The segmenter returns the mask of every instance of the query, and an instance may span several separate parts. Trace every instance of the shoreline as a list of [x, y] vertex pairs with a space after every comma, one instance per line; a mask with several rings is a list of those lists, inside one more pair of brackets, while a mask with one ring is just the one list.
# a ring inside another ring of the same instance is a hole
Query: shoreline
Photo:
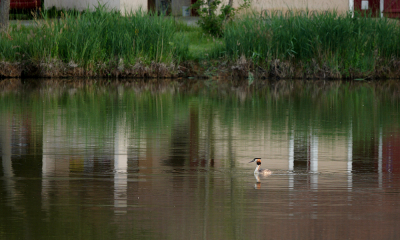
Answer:
[[400, 73], [400, 60], [393, 60], [391, 65], [376, 66], [375, 70], [368, 72], [352, 71], [346, 75], [330, 68], [316, 65], [313, 72], [308, 71], [301, 68], [301, 64], [295, 64], [278, 60], [274, 60], [267, 63], [263, 66], [257, 65], [243, 56], [236, 61], [222, 60], [187, 61], [179, 64], [155, 63], [145, 64], [139, 61], [134, 65], [122, 66], [112, 65], [108, 66], [99, 64], [98, 69], [81, 67], [72, 62], [66, 63], [59, 60], [52, 60], [48, 62], [33, 63], [28, 61], [22, 62], [0, 62], [0, 79], [11, 78], [74, 78], [79, 77], [106, 78], [141, 78], [150, 79], [163, 78], [174, 79], [179, 78], [214, 79], [229, 78], [241, 80], [264, 79], [316, 79], [320, 80], [339, 79], [355, 79], [370, 80], [399, 79]]
[[334, 12], [328, 13], [299, 15], [293, 12], [284, 17], [274, 14], [266, 16], [244, 15], [226, 23], [223, 27], [223, 36], [217, 37], [211, 35], [198, 26], [191, 26], [186, 22], [138, 11], [124, 16], [101, 8], [93, 12], [74, 14], [65, 13], [56, 21], [49, 19], [38, 21], [35, 27], [19, 23], [11, 25], [9, 31], [0, 34], [0, 78], [21, 77], [67, 78], [88, 77], [113, 79], [124, 78], [206, 78], [211, 79], [230, 78], [244, 80], [250, 83], [255, 79], [377, 79], [400, 78], [400, 41], [397, 37], [400, 33], [400, 27], [397, 23], [383, 19], [377, 20], [360, 16], [340, 15]]

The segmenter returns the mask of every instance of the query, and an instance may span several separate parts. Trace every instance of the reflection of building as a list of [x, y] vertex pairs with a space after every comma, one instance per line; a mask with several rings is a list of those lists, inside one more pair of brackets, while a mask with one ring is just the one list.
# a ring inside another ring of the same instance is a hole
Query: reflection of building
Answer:
[[45, 8], [50, 8], [54, 6], [58, 9], [76, 9], [80, 11], [85, 10], [89, 7], [89, 8], [93, 9], [99, 4], [105, 4], [108, 8], [120, 11], [122, 13], [133, 11], [135, 11], [139, 9], [153, 11], [161, 13], [161, 12], [178, 16], [183, 14], [183, 10], [187, 7], [191, 5], [191, 0], [137, 0], [133, 1], [125, 0], [85, 0], [80, 1], [68, 0], [58, 1], [60, 0], [46, 0], [44, 2]]
[[391, 133], [387, 133], [383, 139], [382, 160], [382, 172], [387, 173], [393, 173], [397, 174], [400, 173], [400, 136], [399, 132], [389, 132]]
[[[256, 0], [251, 2], [252, 8], [257, 11], [263, 11], [267, 14], [271, 12], [284, 12], [289, 9], [297, 11], [318, 11], [335, 10], [341, 13], [345, 13], [349, 11], [358, 11], [375, 16], [385, 15], [391, 17], [398, 17], [399, 13], [398, 9], [398, 1], [392, 0], [344, 0], [332, 1], [328, 0], [310, 1], [305, 1], [289, 0], [285, 1], [265, 0]], [[185, 14], [185, 9], [197, 1], [195, 0], [140, 0], [134, 1], [122, 0], [118, 1], [114, 0], [85, 0], [81, 1], [65, 0], [61, 1], [55, 0], [48, 0], [44, 2], [46, 8], [50, 8], [54, 6], [59, 9], [64, 8], [68, 9], [73, 8], [80, 10], [85, 10], [87, 7], [94, 8], [98, 3], [105, 4], [110, 8], [118, 10], [123, 13], [126, 11], [136, 10], [140, 8], [151, 11], [162, 12], [178, 16]], [[233, 1], [233, 6], [238, 7], [243, 1]], [[229, 0], [225, 0], [223, 3], [228, 4]], [[196, 14], [195, 11], [191, 11], [191, 15]]]
[[383, 136], [381, 136], [382, 140], [381, 141], [383, 146], [379, 146], [379, 157], [378, 166], [375, 165], [379, 175], [379, 187], [386, 189], [396, 189], [400, 188], [400, 179], [393, 176], [400, 173], [400, 132], [398, 128], [394, 126], [393, 130], [389, 131]]
[[75, 9], [79, 11], [86, 10], [88, 8], [93, 9], [99, 5], [99, 4], [104, 5], [110, 9], [121, 11], [123, 14], [125, 11], [129, 12], [132, 10], [136, 10], [142, 7], [145, 11], [147, 8], [147, 0], [137, 0], [133, 1], [125, 0], [82, 0], [78, 1], [72, 0], [47, 0], [43, 2], [46, 9], [53, 7], [55, 7], [58, 9]]
[[[290, 239], [298, 237], [309, 239], [350, 238], [388, 238], [388, 221], [398, 210], [396, 194], [381, 194], [394, 188], [398, 180], [393, 173], [398, 171], [396, 165], [398, 134], [379, 134], [380, 138], [367, 144], [353, 139], [352, 128], [342, 130], [347, 134], [323, 133], [321, 129], [298, 129], [288, 127], [285, 121], [274, 125], [276, 119], [268, 118], [261, 120], [251, 118], [245, 125], [236, 118], [224, 120], [223, 111], [232, 111], [231, 116], [239, 115], [236, 108], [222, 109], [193, 100], [182, 103], [171, 111], [172, 117], [163, 122], [159, 113], [150, 116], [158, 121], [129, 124], [129, 118], [133, 116], [121, 113], [109, 118], [100, 129], [85, 124], [87, 119], [83, 118], [73, 124], [65, 124], [65, 117], [69, 112], [61, 106], [54, 111], [43, 110], [43, 129], [34, 133], [23, 128], [29, 124], [16, 121], [11, 128], [10, 116], [0, 115], [2, 161], [7, 197], [21, 216], [23, 223], [16, 225], [27, 227], [32, 238], [43, 232], [49, 232], [56, 236], [63, 234], [68, 230], [82, 237], [94, 232], [113, 235], [113, 239], [134, 236], [153, 238], [160, 237], [175, 239], [240, 239], [269, 237], [279, 239]], [[266, 179], [253, 179], [254, 165], [247, 164], [251, 157], [263, 157], [263, 166], [271, 169], [277, 173]], [[32, 153], [27, 147], [34, 141], [39, 149], [34, 158], [25, 158]], [[352, 227], [353, 222], [368, 227], [369, 231]], [[366, 164], [355, 163], [361, 155]], [[143, 103], [146, 117], [150, 114], [147, 106]], [[60, 231], [52, 232], [52, 221]], [[104, 138], [97, 136], [98, 131], [104, 131]], [[139, 119], [144, 116], [139, 114], [132, 118]], [[251, 188], [257, 180], [257, 189]], [[28, 127], [35, 130], [35, 123]], [[364, 205], [365, 198], [371, 205]], [[28, 179], [31, 185], [23, 178], [34, 176]], [[42, 223], [34, 225], [38, 218]], [[379, 175], [381, 184], [375, 180]], [[380, 175], [375, 174], [377, 168]]]

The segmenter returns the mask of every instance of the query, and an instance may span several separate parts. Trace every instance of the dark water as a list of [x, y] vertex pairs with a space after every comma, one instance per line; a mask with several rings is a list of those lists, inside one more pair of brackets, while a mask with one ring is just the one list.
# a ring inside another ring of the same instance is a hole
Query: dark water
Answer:
[[[0, 81], [0, 213], [0, 239], [398, 239], [400, 235], [400, 118], [400, 83], [389, 81], [376, 83], [362, 82], [315, 81], [311, 82], [292, 81], [262, 82], [248, 86], [233, 82], [189, 81], [156, 82], [126, 81], [118, 83], [100, 82], [95, 80], [25, 81], [11, 79]], [[273, 175], [266, 177], [253, 176], [255, 163], [247, 163], [255, 157], [262, 157], [262, 167], [272, 169]]]

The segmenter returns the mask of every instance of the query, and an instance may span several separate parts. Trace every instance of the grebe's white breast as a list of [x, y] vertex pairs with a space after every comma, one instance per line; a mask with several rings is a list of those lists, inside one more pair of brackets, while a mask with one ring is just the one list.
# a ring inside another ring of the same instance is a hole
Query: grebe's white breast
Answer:
[[261, 166], [261, 158], [254, 158], [253, 160], [248, 163], [250, 163], [256, 161], [257, 165], [256, 170], [255, 168], [254, 174], [258, 174], [266, 176], [273, 174], [271, 173], [273, 172], [267, 169], [263, 169], [259, 166]]

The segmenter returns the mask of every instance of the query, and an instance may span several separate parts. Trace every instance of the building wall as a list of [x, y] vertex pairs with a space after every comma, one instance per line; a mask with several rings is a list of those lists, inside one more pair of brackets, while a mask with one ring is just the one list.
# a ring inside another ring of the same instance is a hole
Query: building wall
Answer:
[[[323, 11], [336, 9], [339, 12], [345, 12], [349, 10], [349, 0], [337, 0], [333, 1], [329, 0], [252, 0], [252, 8], [257, 11], [261, 11], [266, 9], [271, 10], [278, 10], [297, 9], [313, 11]], [[234, 6], [238, 6], [242, 1], [242, 0], [238, 1], [234, 1]]]
[[[345, 12], [349, 10], [349, 0], [338, 0], [334, 1], [328, 0], [252, 0], [252, 7], [255, 11], [272, 10], [300, 9], [305, 10], [307, 9], [311, 11], [315, 10], [320, 11], [331, 10], [335, 9], [339, 12]], [[144, 10], [148, 10], [148, 0], [83, 0], [79, 1], [71, 0], [46, 0], [44, 3], [46, 8], [50, 8], [54, 6], [58, 9], [71, 9], [84, 10], [88, 8], [93, 9], [100, 3], [101, 4], [107, 3], [107, 6], [112, 9], [119, 9], [123, 14], [126, 10], [128, 12], [132, 10], [134, 11], [140, 8]], [[171, 5], [172, 15], [178, 16], [182, 16], [182, 7], [191, 5], [191, 0], [171, 0], [172, 4]], [[239, 6], [244, 0], [233, 0], [235, 7]], [[225, 0], [227, 5], [228, 0]]]
[[182, 16], [182, 7], [185, 6], [189, 6], [191, 5], [191, 1], [189, 0], [172, 0], [172, 15], [178, 16]]
[[133, 12], [139, 9], [141, 9], [147, 11], [148, 9], [148, 1], [146, 0], [119, 0], [120, 4], [120, 10], [123, 15], [125, 12], [129, 13], [130, 11], [134, 11]]
[[[334, 1], [328, 0], [250, 0], [252, 9], [260, 12], [264, 10], [279, 10], [284, 11], [288, 9], [304, 10], [315, 11], [319, 11], [336, 10], [341, 13], [349, 11], [349, 0], [338, 0]], [[172, 0], [172, 15], [181, 16], [182, 14], [182, 6], [190, 6], [190, 0]], [[238, 7], [244, 0], [233, 0], [234, 7]], [[228, 4], [228, 0], [222, 1], [226, 4]]]
[[75, 9], [80, 11], [84, 10], [88, 8], [93, 9], [100, 3], [101, 4], [107, 4], [108, 8], [113, 9], [120, 9], [120, 1], [125, 1], [123, 0], [78, 0], [80, 1], [72, 0], [45, 0], [44, 3], [46, 9], [50, 8], [54, 6], [58, 9]]

